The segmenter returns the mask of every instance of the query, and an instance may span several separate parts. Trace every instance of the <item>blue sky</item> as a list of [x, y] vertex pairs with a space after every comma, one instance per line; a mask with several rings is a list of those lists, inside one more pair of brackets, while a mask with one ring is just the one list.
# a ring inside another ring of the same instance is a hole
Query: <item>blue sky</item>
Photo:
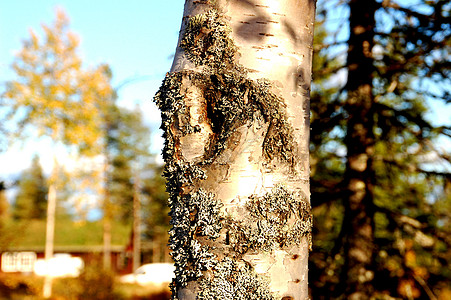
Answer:
[[[14, 53], [21, 49], [23, 40], [28, 39], [30, 27], [40, 35], [42, 23], [51, 24], [55, 18], [55, 8], [62, 7], [69, 17], [71, 30], [79, 35], [81, 42], [79, 51], [85, 67], [93, 66], [103, 63], [109, 64], [113, 71], [113, 83], [115, 87], [129, 79], [142, 78], [119, 89], [119, 100], [121, 104], [128, 107], [141, 106], [146, 116], [146, 122], [153, 128], [154, 152], [158, 151], [162, 142], [157, 129], [159, 125], [159, 114], [151, 100], [172, 63], [172, 55], [175, 51], [183, 10], [184, 0], [157, 1], [153, 0], [12, 0], [0, 0], [0, 83], [14, 79], [10, 66], [14, 59]], [[12, 174], [16, 174], [29, 166], [29, 160], [36, 151], [41, 155], [41, 162], [45, 165], [53, 159], [46, 147], [51, 147], [50, 143], [42, 141], [32, 142], [20, 147], [16, 145], [5, 154], [0, 155], [0, 179]]]

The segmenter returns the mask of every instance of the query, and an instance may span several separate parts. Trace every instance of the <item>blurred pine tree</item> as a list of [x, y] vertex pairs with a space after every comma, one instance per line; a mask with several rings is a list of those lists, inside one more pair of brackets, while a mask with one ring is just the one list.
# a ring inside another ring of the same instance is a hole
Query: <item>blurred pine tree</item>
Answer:
[[39, 161], [39, 157], [35, 155], [32, 160], [31, 167], [23, 172], [18, 182], [18, 190], [13, 207], [13, 215], [14, 219], [19, 220], [42, 219], [46, 219], [47, 205], [47, 199], [46, 197], [48, 189], [45, 176], [44, 175]]
[[[434, 101], [450, 102], [450, 4], [446, 1], [420, 1], [415, 5], [401, 5], [391, 1], [372, 1], [352, 0], [345, 4], [338, 1], [346, 15], [339, 18], [350, 29], [347, 34], [332, 33], [319, 26], [315, 47], [311, 142], [312, 170], [312, 204], [315, 208], [314, 252], [311, 256], [310, 274], [313, 299], [343, 298], [348, 299], [366, 299], [388, 295], [397, 298], [433, 298], [445, 291], [451, 279], [448, 265], [451, 252], [449, 207], [451, 199], [448, 187], [450, 179], [450, 150], [440, 148], [441, 143], [451, 134], [449, 124], [442, 124], [428, 119], [428, 104]], [[332, 10], [324, 10], [320, 3], [318, 11], [318, 21], [328, 22], [333, 14]]]

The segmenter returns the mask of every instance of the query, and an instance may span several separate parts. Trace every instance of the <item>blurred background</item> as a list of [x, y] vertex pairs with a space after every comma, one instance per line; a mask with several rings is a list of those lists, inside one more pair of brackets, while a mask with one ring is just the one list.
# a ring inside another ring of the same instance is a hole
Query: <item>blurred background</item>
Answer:
[[[171, 260], [166, 244], [169, 221], [160, 153], [163, 142], [159, 128], [160, 116], [152, 100], [171, 64], [178, 37], [184, 1], [109, 1], [17, 0], [0, 3], [0, 299], [41, 299], [46, 275], [53, 275], [53, 299], [169, 299], [167, 285], [147, 276], [146, 272], [163, 274]], [[317, 2], [311, 108], [311, 201], [315, 218], [309, 280], [312, 299], [344, 299], [355, 290], [377, 299], [451, 299], [451, 163], [451, 76], [450, 67], [451, 5], [448, 1], [408, 0], [396, 1], [325, 0]], [[43, 264], [46, 251], [52, 257], [55, 268]], [[54, 226], [52, 247], [46, 239], [46, 230]], [[125, 276], [137, 270], [134, 277]]]

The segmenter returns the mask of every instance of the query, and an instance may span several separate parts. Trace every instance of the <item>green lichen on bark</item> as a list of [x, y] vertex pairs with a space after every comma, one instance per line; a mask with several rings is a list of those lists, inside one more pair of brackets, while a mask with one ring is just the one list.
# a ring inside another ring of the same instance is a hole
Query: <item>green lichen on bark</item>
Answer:
[[283, 185], [278, 185], [269, 192], [260, 197], [255, 196], [251, 196], [246, 204], [247, 216], [241, 223], [229, 220], [228, 224], [230, 244], [235, 248], [245, 252], [249, 249], [268, 251], [278, 248], [294, 245], [299, 245], [303, 238], [307, 238], [310, 250], [312, 246], [312, 239], [311, 235], [312, 231], [313, 219], [310, 206], [300, 194], [288, 191]]
[[156, 96], [155, 101], [162, 112], [162, 127], [166, 143], [163, 153], [164, 157], [172, 158], [174, 154], [172, 150], [174, 141], [177, 136], [170, 136], [171, 124], [177, 124], [181, 134], [185, 135], [194, 132], [195, 128], [190, 125], [189, 119], [185, 120], [182, 118], [189, 118], [183, 99], [184, 95], [181, 94], [181, 82], [185, 78], [200, 89], [207, 102], [207, 116], [214, 134], [206, 148], [204, 164], [211, 163], [213, 159], [222, 153], [226, 146], [228, 138], [240, 127], [261, 117], [269, 126], [262, 145], [263, 154], [266, 160], [270, 161], [276, 157], [290, 165], [294, 165], [296, 158], [296, 143], [293, 136], [293, 130], [287, 121], [286, 110], [282, 99], [271, 91], [271, 85], [268, 81], [263, 79], [255, 81], [247, 78], [239, 72], [231, 72], [208, 74], [191, 71], [182, 71], [168, 74]]
[[[175, 73], [168, 73], [155, 98], [155, 102], [162, 112], [162, 127], [165, 139], [170, 138], [169, 143], [173, 143], [175, 138], [167, 136], [172, 122], [176, 124], [183, 135], [196, 131], [190, 124], [186, 106], [183, 100], [185, 96], [181, 93], [182, 81], [186, 77], [190, 83], [201, 88], [208, 105], [207, 112], [213, 130], [215, 134], [207, 147], [205, 163], [209, 163], [224, 150], [228, 138], [236, 129], [250, 121], [262, 117], [269, 126], [262, 146], [263, 154], [267, 161], [277, 158], [293, 166], [297, 156], [297, 145], [295, 141], [292, 128], [287, 121], [286, 107], [282, 99], [273, 92], [271, 83], [266, 79], [254, 80], [247, 78], [247, 70], [235, 62], [236, 49], [230, 37], [230, 28], [217, 11], [211, 10], [204, 14], [196, 15], [190, 18], [180, 45], [185, 51], [187, 57], [197, 65], [203, 67], [202, 72], [192, 71], [183, 71]], [[167, 151], [170, 147], [165, 148], [163, 154], [174, 155]]]
[[269, 292], [268, 281], [263, 278], [257, 276], [250, 266], [244, 264], [240, 266], [231, 259], [226, 257], [214, 267], [214, 275], [211, 277], [204, 277], [200, 282], [200, 291], [196, 299], [203, 300], [272, 300], [276, 298]]
[[216, 71], [220, 71], [226, 69], [230, 69], [234, 64], [234, 60], [236, 48], [232, 40], [229, 35], [231, 30], [229, 26], [217, 11], [213, 9], [205, 13], [193, 16], [189, 19], [182, 40], [181, 38], [180, 47], [185, 50], [187, 57], [198, 66], [207, 66]]
[[230, 36], [230, 28], [227, 23], [217, 11], [213, 9], [203, 14], [197, 15], [189, 18], [184, 35], [180, 43], [181, 48], [185, 50], [186, 56], [197, 66], [202, 68], [202, 72], [196, 72], [197, 82], [204, 87], [204, 94], [209, 105], [209, 114], [213, 129], [216, 134], [210, 150], [210, 157], [218, 155], [224, 149], [227, 138], [239, 127], [260, 115], [264, 117], [264, 121], [268, 124], [268, 130], [263, 145], [263, 151], [265, 158], [269, 161], [277, 157], [291, 165], [295, 164], [297, 146], [293, 136], [293, 130], [287, 121], [286, 108], [282, 99], [273, 92], [271, 83], [266, 79], [254, 80], [247, 78], [247, 70], [236, 62], [237, 50]]
[[281, 98], [275, 95], [271, 90], [271, 86], [269, 82], [265, 80], [251, 80], [241, 73], [237, 72], [230, 72], [228, 73], [217, 73], [206, 78], [206, 89], [205, 93], [208, 100], [209, 108], [208, 112], [211, 120], [212, 128], [216, 135], [215, 137], [214, 148], [211, 149], [214, 155], [218, 155], [225, 148], [226, 142], [236, 129], [244, 125], [249, 121], [255, 121], [259, 118], [263, 118], [264, 122], [268, 124], [268, 129], [263, 144], [263, 153], [265, 158], [269, 161], [277, 156], [283, 161], [288, 162], [290, 165], [294, 163], [294, 156], [293, 152], [295, 145], [291, 127], [287, 122], [284, 104]]
[[186, 116], [187, 114], [186, 107], [184, 101], [184, 96], [180, 93], [181, 85], [181, 74], [177, 73], [167, 73], [163, 82], [156, 94], [154, 100], [161, 113], [161, 117], [162, 121], [160, 127], [163, 131], [163, 137], [165, 142], [162, 154], [166, 163], [172, 161], [176, 153], [174, 145], [176, 144], [178, 137], [171, 133], [171, 128], [177, 121], [177, 117], [179, 113]]
[[183, 196], [178, 196], [172, 195], [169, 200], [171, 221], [172, 228], [169, 232], [169, 243], [176, 268], [176, 282], [173, 288], [180, 287], [184, 287], [188, 281], [195, 280], [202, 276], [202, 271], [212, 268], [215, 264], [215, 255], [211, 253], [209, 247], [201, 245], [196, 239], [196, 237], [205, 236], [211, 239], [217, 238], [221, 229], [220, 214], [221, 203], [215, 199], [214, 195], [199, 188], [199, 190]]

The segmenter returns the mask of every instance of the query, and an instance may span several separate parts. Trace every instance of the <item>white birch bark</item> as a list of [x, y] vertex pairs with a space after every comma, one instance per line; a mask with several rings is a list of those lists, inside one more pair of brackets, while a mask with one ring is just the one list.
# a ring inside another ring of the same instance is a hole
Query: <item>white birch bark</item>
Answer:
[[162, 111], [162, 127], [166, 141], [164, 153], [173, 227], [170, 233], [170, 244], [176, 267], [176, 276], [173, 286], [173, 299], [308, 299], [308, 253], [311, 241], [312, 220], [309, 202], [309, 164], [308, 160], [309, 108], [314, 10], [314, 0], [238, 0], [186, 1], [180, 37], [173, 65], [154, 100]]

